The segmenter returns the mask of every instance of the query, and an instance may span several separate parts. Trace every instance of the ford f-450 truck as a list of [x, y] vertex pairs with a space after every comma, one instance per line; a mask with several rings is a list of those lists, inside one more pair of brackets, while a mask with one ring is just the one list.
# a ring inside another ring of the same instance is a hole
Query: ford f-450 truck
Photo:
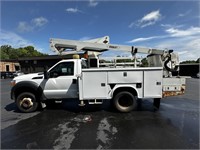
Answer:
[[[174, 77], [169, 73], [178, 68], [173, 66], [177, 59], [172, 57], [177, 55], [172, 55], [173, 51], [166, 51], [162, 50], [138, 48], [131, 46], [113, 45], [106, 43], [96, 43], [89, 41], [89, 42], [55, 39], [51, 39], [51, 47], [57, 50], [70, 49], [77, 50], [101, 52], [110, 49], [124, 49], [128, 50], [130, 48], [131, 53], [134, 54], [140, 52], [149, 54], [150, 63], [150, 67], [137, 67], [115, 68], [99, 68], [98, 63], [96, 67], [89, 68], [85, 59], [78, 59], [80, 58], [64, 60], [57, 63], [49, 69], [41, 73], [38, 73], [23, 75], [16, 77], [11, 81], [12, 87], [11, 94], [11, 98], [14, 99], [20, 111], [25, 112], [32, 112], [36, 110], [40, 104], [44, 105], [47, 100], [65, 100], [74, 98], [80, 100], [80, 106], [84, 106], [86, 100], [90, 104], [102, 104], [103, 100], [111, 100], [116, 109], [121, 112], [129, 112], [137, 108], [137, 99], [150, 98], [154, 98], [154, 107], [159, 108], [161, 98], [169, 96], [184, 94], [185, 88], [185, 79], [180, 77]], [[154, 66], [152, 62], [156, 62]], [[170, 66], [167, 64], [170, 62]]]

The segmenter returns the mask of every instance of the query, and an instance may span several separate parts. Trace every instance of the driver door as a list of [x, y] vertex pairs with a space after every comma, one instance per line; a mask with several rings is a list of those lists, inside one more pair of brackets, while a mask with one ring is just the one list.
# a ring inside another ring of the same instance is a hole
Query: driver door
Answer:
[[58, 64], [49, 71], [49, 79], [46, 80], [44, 87], [44, 95], [49, 99], [54, 99], [73, 98], [78, 98], [77, 89], [78, 91], [77, 77], [74, 76], [74, 63], [73, 61], [71, 62], [62, 62]]

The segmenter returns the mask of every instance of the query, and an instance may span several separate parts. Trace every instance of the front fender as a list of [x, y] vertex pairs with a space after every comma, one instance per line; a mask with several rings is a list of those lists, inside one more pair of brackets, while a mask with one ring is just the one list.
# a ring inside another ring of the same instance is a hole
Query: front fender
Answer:
[[30, 92], [30, 91], [35, 93], [37, 97], [41, 98], [41, 97], [43, 94], [43, 90], [37, 83], [29, 81], [20, 81], [22, 82], [18, 82], [15, 86], [12, 87], [11, 92], [11, 99], [15, 100], [17, 96], [20, 92]]

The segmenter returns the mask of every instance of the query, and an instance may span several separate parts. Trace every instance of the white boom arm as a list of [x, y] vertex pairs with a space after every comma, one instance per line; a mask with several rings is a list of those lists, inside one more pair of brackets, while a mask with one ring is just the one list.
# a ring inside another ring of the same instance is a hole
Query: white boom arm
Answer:
[[59, 54], [71, 54], [75, 52], [88, 51], [98, 52], [102, 52], [110, 50], [120, 50], [124, 51], [129, 52], [133, 55], [137, 54], [138, 53], [148, 54], [150, 62], [150, 66], [161, 66], [161, 65], [165, 68], [166, 74], [166, 76], [170, 76], [170, 72], [177, 71], [179, 63], [179, 59], [177, 54], [173, 53], [173, 50], [164, 50], [154, 49], [142, 47], [131, 46], [125, 45], [109, 44], [109, 38], [110, 37], [106, 36], [104, 37], [90, 40], [86, 41], [69, 40], [61, 39], [50, 39], [50, 47], [53, 51], [58, 53]]
[[50, 39], [50, 47], [53, 51], [58, 53], [61, 54], [66, 50], [70, 51], [78, 51], [76, 52], [83, 51], [90, 51], [101, 52], [109, 50], [120, 50], [130, 52], [133, 54], [137, 53], [150, 54], [156, 54], [160, 55], [164, 54], [164, 50], [150, 49], [151, 48], [138, 47], [123, 45], [112, 44], [108, 44], [108, 42], [106, 38], [108, 38], [106, 35], [105, 40], [100, 40], [100, 42], [93, 42], [96, 40], [82, 41], [73, 40], [55, 39]]

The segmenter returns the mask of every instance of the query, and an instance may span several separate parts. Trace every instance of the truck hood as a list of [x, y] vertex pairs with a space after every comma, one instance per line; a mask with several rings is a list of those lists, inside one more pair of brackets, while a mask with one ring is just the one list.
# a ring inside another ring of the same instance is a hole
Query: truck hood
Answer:
[[16, 77], [12, 80], [23, 80], [21, 79], [26, 80], [38, 79], [42, 79], [44, 75], [43, 72], [39, 72], [41, 73], [34, 73], [22, 75]]

